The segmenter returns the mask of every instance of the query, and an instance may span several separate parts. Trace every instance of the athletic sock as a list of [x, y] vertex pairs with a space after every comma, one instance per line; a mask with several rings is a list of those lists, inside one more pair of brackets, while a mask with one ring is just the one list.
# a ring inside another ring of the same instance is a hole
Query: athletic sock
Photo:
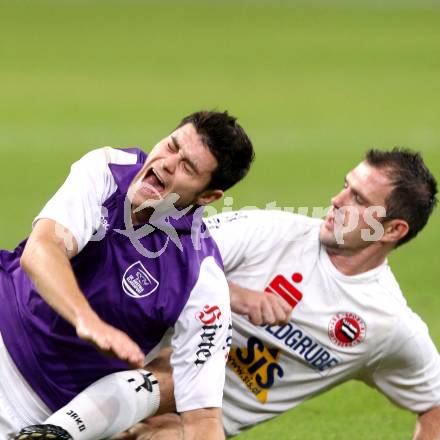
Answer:
[[74, 440], [94, 440], [107, 438], [127, 429], [141, 420], [155, 414], [159, 406], [160, 400], [159, 384], [153, 374], [145, 370], [140, 369], [115, 373], [107, 376], [92, 384], [77, 396], [68, 404], [50, 416], [44, 423], [59, 426], [68, 431]]

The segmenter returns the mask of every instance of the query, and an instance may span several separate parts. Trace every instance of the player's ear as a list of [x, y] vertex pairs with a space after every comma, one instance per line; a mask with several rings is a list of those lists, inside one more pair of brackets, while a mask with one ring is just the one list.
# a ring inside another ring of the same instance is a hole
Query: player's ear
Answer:
[[221, 199], [225, 193], [221, 190], [217, 189], [212, 190], [210, 189], [204, 191], [197, 197], [196, 204], [204, 206], [214, 202], [215, 201]]
[[405, 220], [401, 219], [391, 219], [393, 220], [386, 221], [383, 226], [384, 226], [384, 233], [381, 241], [386, 242], [392, 243], [398, 241], [408, 234], [409, 230], [409, 225]]

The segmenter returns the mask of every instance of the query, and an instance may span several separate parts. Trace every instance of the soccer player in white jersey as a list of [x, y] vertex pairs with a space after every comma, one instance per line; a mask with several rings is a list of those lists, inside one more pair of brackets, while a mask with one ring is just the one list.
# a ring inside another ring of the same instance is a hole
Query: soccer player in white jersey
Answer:
[[[396, 149], [389, 152], [374, 150], [368, 152], [364, 160], [346, 176], [343, 189], [332, 200], [332, 208], [323, 221], [279, 211], [247, 211], [223, 214], [208, 219], [209, 230], [219, 245], [230, 287], [233, 316], [233, 340], [229, 358], [223, 404], [223, 423], [227, 435], [234, 435], [247, 428], [270, 419], [335, 386], [351, 379], [359, 380], [379, 390], [397, 405], [418, 414], [415, 439], [432, 439], [440, 437], [440, 357], [424, 323], [408, 306], [387, 262], [387, 256], [393, 250], [416, 236], [425, 225], [436, 204], [437, 183], [419, 155], [405, 150]], [[181, 435], [181, 427], [172, 416], [154, 418], [118, 438], [145, 440], [152, 438], [179, 439]], [[286, 304], [291, 316], [287, 323], [274, 325], [286, 317]], [[63, 413], [56, 420], [62, 424]]]

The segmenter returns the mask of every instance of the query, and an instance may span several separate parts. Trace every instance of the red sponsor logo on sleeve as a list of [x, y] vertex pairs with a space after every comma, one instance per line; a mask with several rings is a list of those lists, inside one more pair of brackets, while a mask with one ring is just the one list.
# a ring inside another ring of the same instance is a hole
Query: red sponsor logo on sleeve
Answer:
[[203, 309], [203, 311], [200, 311], [196, 313], [196, 317], [204, 324], [212, 324], [221, 317], [222, 313], [219, 307], [215, 305], [213, 306], [205, 305]]
[[217, 331], [223, 327], [221, 320], [222, 313], [220, 308], [216, 305], [211, 306], [209, 305], [205, 305], [202, 311], [196, 312], [196, 319], [200, 321], [203, 324], [201, 330], [200, 337], [200, 341], [197, 347], [195, 365], [203, 365], [212, 355], [212, 351], [216, 344]]

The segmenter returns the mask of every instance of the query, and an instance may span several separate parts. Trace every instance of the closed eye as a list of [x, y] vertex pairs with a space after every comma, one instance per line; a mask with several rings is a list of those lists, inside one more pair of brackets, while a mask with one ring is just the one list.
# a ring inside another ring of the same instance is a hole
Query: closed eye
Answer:
[[[350, 191], [353, 197], [356, 202], [357, 203], [362, 205], [366, 204], [366, 200], [356, 191], [352, 188], [351, 187]], [[347, 179], [345, 177], [344, 184], [344, 189], [346, 189], [349, 187]]]
[[178, 150], [174, 144], [175, 143], [172, 143], [168, 142], [167, 145], [169, 151], [173, 152], [177, 152]]
[[184, 160], [182, 162], [182, 166], [186, 174], [192, 175], [194, 174], [194, 170], [193, 169], [190, 165], [189, 163]]
[[364, 200], [363, 199], [360, 195], [355, 192], [354, 191], [354, 196], [357, 203], [362, 204], [360, 205], [364, 204]]

